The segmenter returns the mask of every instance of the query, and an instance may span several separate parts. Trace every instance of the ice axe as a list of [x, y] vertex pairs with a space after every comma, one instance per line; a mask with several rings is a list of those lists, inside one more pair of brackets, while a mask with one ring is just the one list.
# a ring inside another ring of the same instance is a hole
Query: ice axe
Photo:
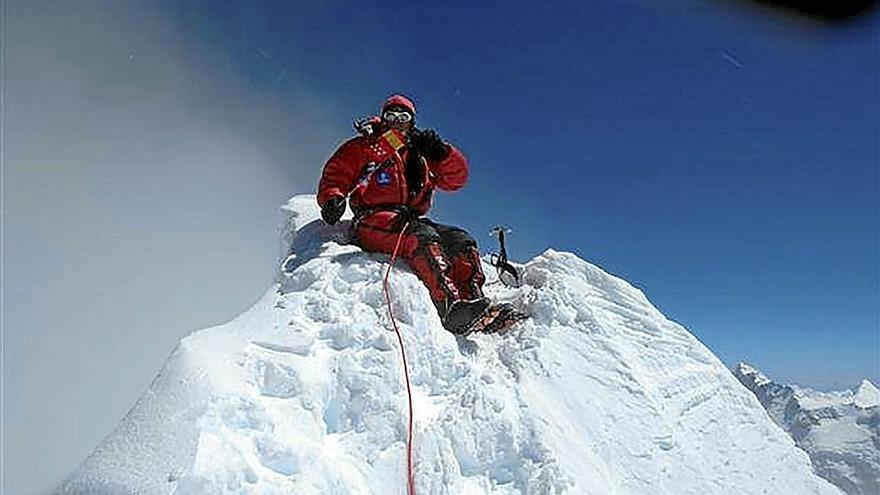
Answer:
[[[521, 287], [520, 275], [516, 268], [509, 262], [505, 244], [505, 234], [513, 231], [500, 225], [495, 227], [490, 231], [490, 235], [495, 235], [498, 239], [500, 247], [498, 254], [492, 254], [490, 258], [492, 264], [497, 270], [499, 280], [505, 285], [509, 287]], [[513, 278], [513, 282], [510, 282], [509, 277]], [[502, 276], [506, 274], [508, 277]]]

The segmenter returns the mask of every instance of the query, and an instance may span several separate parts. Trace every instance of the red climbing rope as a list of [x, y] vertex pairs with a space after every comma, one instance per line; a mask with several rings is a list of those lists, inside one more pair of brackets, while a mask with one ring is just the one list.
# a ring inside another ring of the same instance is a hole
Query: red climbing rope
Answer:
[[404, 233], [409, 225], [408, 221], [404, 226], [399, 235], [390, 261], [385, 274], [383, 288], [390, 318], [398, 339], [403, 365], [403, 369], [406, 382], [406, 389], [408, 397], [409, 411], [408, 433], [407, 440], [407, 485], [409, 495], [415, 495], [415, 486], [413, 468], [413, 451], [412, 447], [413, 415], [412, 397], [410, 381], [405, 351], [402, 337], [393, 314], [391, 302], [388, 287], [388, 280], [393, 264], [396, 259], [398, 252]]

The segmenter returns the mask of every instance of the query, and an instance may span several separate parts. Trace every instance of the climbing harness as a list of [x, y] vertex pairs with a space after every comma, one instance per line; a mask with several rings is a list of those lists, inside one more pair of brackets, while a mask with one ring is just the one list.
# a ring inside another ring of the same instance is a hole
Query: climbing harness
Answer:
[[407, 444], [407, 486], [409, 495], [415, 495], [415, 488], [413, 468], [413, 405], [410, 380], [402, 336], [400, 332], [393, 314], [388, 285], [389, 276], [394, 262], [397, 257], [403, 235], [411, 222], [407, 221], [399, 235], [384, 277], [383, 290], [387, 305], [389, 316], [398, 339], [402, 360], [407, 392], [409, 412]]

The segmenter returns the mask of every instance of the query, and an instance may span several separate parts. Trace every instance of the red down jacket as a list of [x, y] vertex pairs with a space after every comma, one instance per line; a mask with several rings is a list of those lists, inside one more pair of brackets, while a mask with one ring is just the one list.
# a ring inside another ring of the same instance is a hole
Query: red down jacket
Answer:
[[430, 209], [434, 187], [450, 192], [464, 187], [468, 176], [468, 166], [464, 155], [453, 146], [446, 143], [450, 151], [446, 158], [439, 161], [421, 160], [419, 166], [423, 167], [424, 186], [419, 190], [407, 184], [405, 166], [408, 152], [402, 135], [396, 131], [390, 130], [380, 134], [357, 136], [342, 144], [325, 164], [318, 188], [317, 201], [320, 207], [333, 196], [349, 196], [349, 203], [354, 213], [381, 206], [408, 206], [423, 216]]

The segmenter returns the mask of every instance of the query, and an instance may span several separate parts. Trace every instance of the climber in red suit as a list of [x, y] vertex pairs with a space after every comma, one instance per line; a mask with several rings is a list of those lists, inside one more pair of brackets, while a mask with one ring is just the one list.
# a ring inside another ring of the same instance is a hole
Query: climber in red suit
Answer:
[[482, 289], [485, 280], [476, 241], [463, 229], [434, 222], [423, 216], [430, 209], [434, 188], [453, 192], [463, 187], [468, 179], [468, 164], [463, 154], [452, 145], [441, 140], [435, 131], [415, 129], [416, 108], [411, 100], [401, 95], [392, 95], [382, 105], [380, 115], [355, 124], [360, 134], [341, 145], [324, 166], [318, 189], [317, 199], [324, 221], [334, 225], [346, 211], [346, 196], [354, 215], [350, 231], [351, 240], [366, 251], [392, 253], [402, 229], [409, 222], [402, 239], [398, 254], [426, 286], [445, 328], [454, 333], [465, 333], [491, 306], [490, 300], [484, 296]]

